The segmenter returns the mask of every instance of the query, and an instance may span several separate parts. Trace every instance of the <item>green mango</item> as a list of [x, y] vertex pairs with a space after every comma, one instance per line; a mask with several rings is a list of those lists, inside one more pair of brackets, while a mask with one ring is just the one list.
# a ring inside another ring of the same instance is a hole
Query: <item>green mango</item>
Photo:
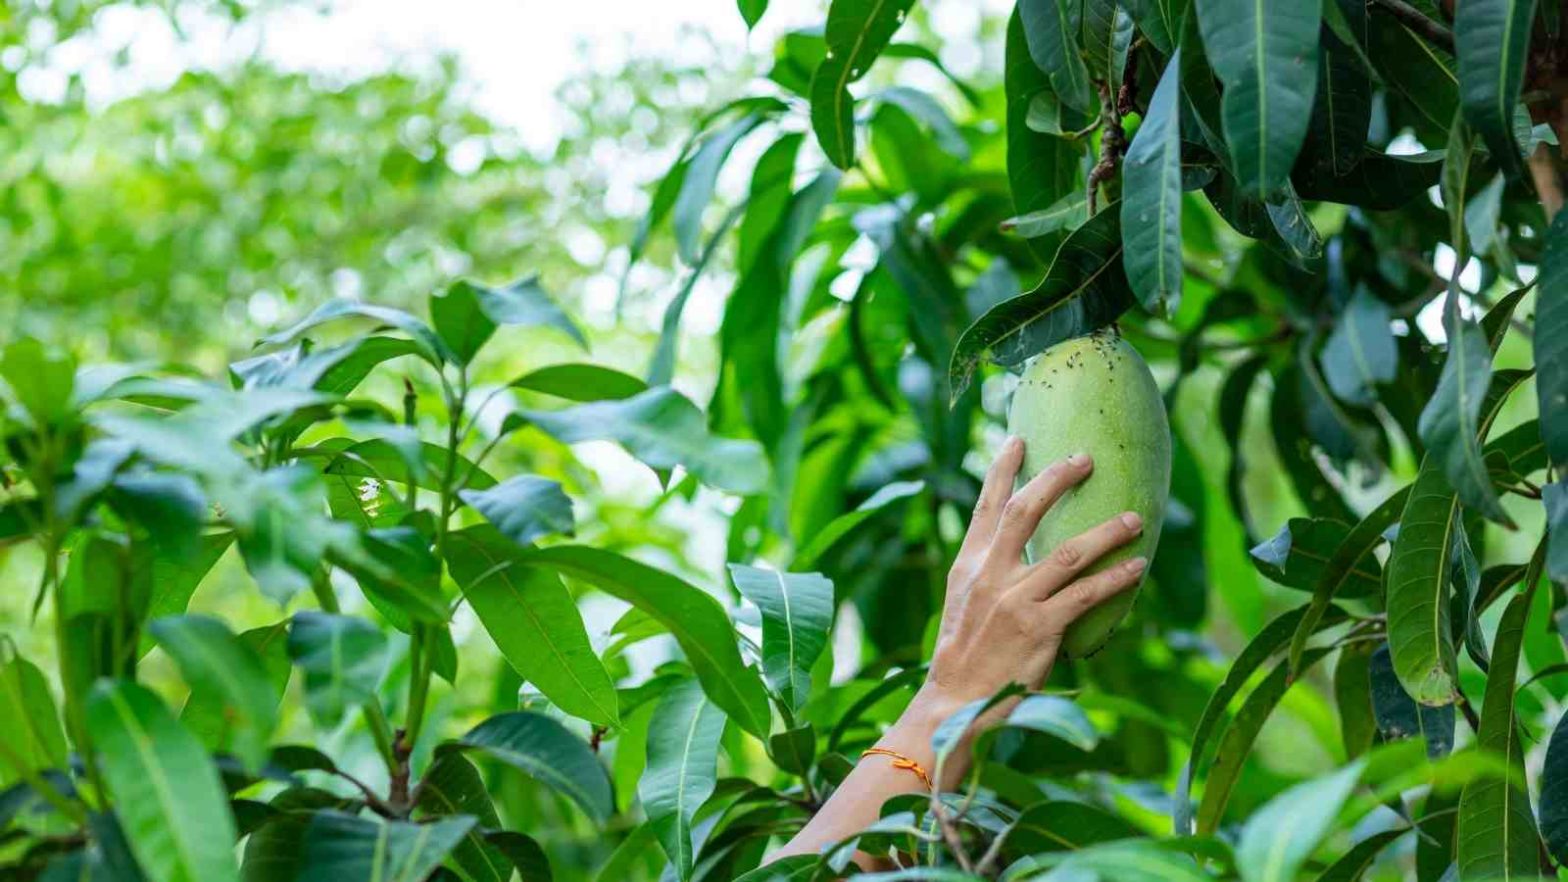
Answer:
[[[1138, 555], [1152, 560], [1162, 526], [1169, 492], [1172, 449], [1169, 424], [1158, 386], [1146, 363], [1133, 347], [1114, 333], [1102, 331], [1055, 344], [1027, 363], [1009, 408], [1008, 429], [1025, 441], [1025, 457], [1018, 478], [1019, 487], [1051, 464], [1081, 451], [1093, 457], [1093, 471], [1085, 481], [1070, 490], [1047, 512], [1026, 547], [1029, 561], [1042, 560], [1061, 543], [1125, 511], [1138, 512], [1144, 520], [1142, 535], [1099, 560], [1084, 572], [1088, 575]], [[1082, 658], [1100, 649], [1131, 609], [1142, 581], [1092, 610], [1068, 628], [1062, 649], [1068, 658]]]

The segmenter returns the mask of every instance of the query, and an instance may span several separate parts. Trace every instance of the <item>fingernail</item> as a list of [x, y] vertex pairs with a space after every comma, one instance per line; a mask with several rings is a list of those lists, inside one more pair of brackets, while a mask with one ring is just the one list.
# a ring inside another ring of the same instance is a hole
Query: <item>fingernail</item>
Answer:
[[1004, 452], [1011, 453], [1022, 447], [1022, 438], [1016, 435], [1011, 435], [1006, 440], [1004, 444]]
[[1084, 453], [1075, 453], [1067, 458], [1067, 463], [1075, 467], [1081, 467], [1085, 465], [1089, 462], [1089, 456]]
[[1132, 573], [1139, 573], [1143, 571], [1148, 563], [1146, 557], [1137, 557], [1126, 562], [1124, 566], [1127, 572]]
[[1125, 512], [1120, 516], [1120, 520], [1127, 529], [1135, 531], [1140, 529], [1142, 522], [1141, 516], [1134, 512]]

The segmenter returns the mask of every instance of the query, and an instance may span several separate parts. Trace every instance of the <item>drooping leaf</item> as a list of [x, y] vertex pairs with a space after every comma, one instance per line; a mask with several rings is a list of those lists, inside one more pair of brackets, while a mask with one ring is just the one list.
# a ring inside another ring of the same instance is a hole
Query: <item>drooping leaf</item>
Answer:
[[729, 439], [710, 435], [702, 412], [682, 395], [667, 387], [656, 387], [624, 400], [588, 402], [558, 411], [523, 411], [524, 419], [566, 444], [592, 440], [613, 440], [625, 447], [631, 454], [654, 469], [668, 469], [681, 466], [712, 487], [742, 494], [756, 493], [767, 486], [768, 467], [761, 446], [754, 441]]
[[826, 647], [834, 610], [834, 589], [831, 581], [817, 573], [787, 573], [731, 563], [729, 570], [736, 587], [744, 597], [758, 607], [762, 615], [762, 665], [768, 684], [790, 708], [800, 710], [811, 692], [811, 669]]
[[1138, 835], [1136, 829], [1121, 817], [1080, 801], [1054, 800], [1034, 804], [1025, 809], [1006, 833], [1008, 853], [1024, 855], [1067, 849], [1077, 849], [1103, 842], [1132, 838]]
[[614, 812], [614, 800], [609, 776], [587, 744], [553, 718], [535, 712], [517, 711], [493, 716], [476, 726], [458, 740], [439, 747], [437, 753], [449, 750], [474, 750], [519, 770], [571, 799], [593, 819], [602, 822]]
[[67, 748], [65, 738], [48, 683], [40, 669], [20, 655], [12, 641], [8, 638], [0, 641], [0, 715], [11, 722], [0, 729], [0, 786], [9, 786], [20, 779], [45, 770], [66, 768]]
[[1428, 457], [1437, 460], [1460, 499], [1466, 506], [1501, 524], [1512, 527], [1513, 521], [1503, 509], [1480, 454], [1484, 437], [1480, 425], [1481, 412], [1492, 375], [1492, 350], [1480, 326], [1459, 316], [1457, 292], [1451, 292], [1445, 314], [1445, 328], [1448, 334], [1449, 349], [1439, 384], [1421, 415], [1419, 426], [1421, 437], [1428, 448]]
[[681, 260], [689, 266], [697, 265], [699, 257], [699, 243], [702, 231], [702, 217], [713, 197], [719, 173], [738, 142], [768, 118], [763, 113], [751, 113], [740, 117], [706, 137], [700, 144], [691, 158], [673, 208], [673, 224]]
[[139, 865], [154, 879], [170, 882], [233, 882], [239, 878], [233, 849], [236, 832], [218, 773], [201, 744], [180, 726], [154, 694], [132, 682], [104, 680], [95, 687], [86, 705], [86, 720], [120, 820]]
[[1541, 432], [1550, 460], [1559, 467], [1568, 466], [1568, 297], [1562, 294], [1568, 290], [1568, 213], [1559, 212], [1545, 234], [1545, 244], [1540, 265], [1533, 342]]
[[481, 514], [503, 534], [519, 545], [529, 545], [541, 537], [554, 534], [573, 535], [575, 531], [572, 503], [557, 482], [534, 475], [517, 475], [485, 490], [462, 490], [459, 496]]
[[[1527, 791], [1521, 784], [1502, 777], [1484, 776], [1465, 785], [1458, 807], [1457, 857], [1461, 878], [1514, 879], [1536, 878], [1540, 869], [1538, 856], [1539, 838]], [[1498, 626], [1476, 742], [1479, 748], [1490, 752], [1523, 775], [1525, 746], [1521, 742], [1514, 695], [1521, 645], [1535, 586], [1530, 584], [1509, 603]]]
[[821, 557], [839, 542], [852, 535], [855, 529], [876, 515], [916, 496], [925, 489], [925, 483], [918, 481], [899, 481], [883, 486], [850, 511], [836, 517], [815, 534], [808, 538], [795, 556], [791, 568], [795, 570], [808, 570], [816, 566]]
[[458, 816], [421, 824], [358, 816], [335, 810], [325, 810], [314, 813], [304, 835], [301, 871], [296, 882], [401, 882], [427, 879], [476, 823], [474, 817]]
[[1322, 840], [1332, 829], [1340, 809], [1350, 795], [1360, 776], [1364, 762], [1356, 761], [1333, 773], [1295, 786], [1277, 795], [1251, 816], [1243, 827], [1236, 851], [1237, 864], [1243, 879], [1249, 882], [1291, 882]]
[[1252, 0], [1194, 0], [1210, 65], [1224, 86], [1222, 97], [1223, 128], [1234, 172], [1243, 190], [1259, 198], [1270, 197], [1287, 181], [1312, 119], [1312, 107], [1318, 83], [1319, 2], [1265, 3]]
[[1119, 206], [1111, 205], [1103, 208], [1064, 240], [1047, 274], [1035, 288], [995, 306], [963, 332], [955, 348], [949, 370], [950, 391], [955, 398], [969, 385], [981, 361], [987, 358], [1006, 366], [1016, 366], [1059, 341], [1090, 332], [1111, 323], [1131, 305], [1133, 298], [1123, 266]]
[[1374, 296], [1363, 286], [1358, 286], [1349, 303], [1339, 317], [1322, 354], [1324, 376], [1336, 396], [1350, 404], [1369, 406], [1376, 401], [1378, 385], [1393, 382], [1398, 366], [1398, 353], [1391, 327], [1391, 314], [1386, 304]]
[[812, 127], [826, 155], [836, 167], [847, 170], [854, 163], [855, 143], [853, 112], [854, 99], [848, 89], [849, 84], [861, 78], [887, 46], [913, 4], [913, 0], [834, 0], [829, 8], [825, 30], [826, 56], [815, 72], [810, 87]]
[[[1367, 9], [1367, 54], [1376, 66], [1382, 80], [1406, 107], [1410, 109], [1423, 138], [1439, 144], [1442, 135], [1448, 131], [1459, 110], [1459, 90], [1456, 60], [1449, 50], [1432, 44], [1407, 21], [1379, 4], [1368, 4]], [[1433, 0], [1414, 0], [1410, 5], [1435, 21], [1441, 14]]]
[[737, 0], [738, 9], [749, 30], [755, 28], [757, 24], [765, 13], [769, 4], [769, 0]]
[[[1036, 98], [1047, 96], [1055, 103], [1054, 94], [1044, 74], [1031, 58], [1019, 10], [1015, 7], [1007, 27], [1004, 86], [1007, 103], [1007, 172], [1015, 215], [1026, 215], [1048, 209], [1081, 189], [1079, 162], [1084, 149], [1069, 139], [1032, 130], [1027, 123]], [[1046, 233], [1046, 238], [1030, 242], [1031, 250], [1042, 259], [1050, 259], [1060, 242], [1060, 236]]]
[[680, 881], [691, 877], [695, 860], [692, 821], [699, 807], [711, 796], [715, 788], [718, 752], [725, 721], [724, 714], [708, 700], [696, 680], [689, 680], [665, 692], [654, 712], [647, 742], [647, 766], [637, 790], [645, 812]]
[[664, 625], [675, 637], [709, 697], [743, 729], [761, 738], [767, 734], [770, 717], [765, 689], [757, 672], [742, 662], [728, 616], [712, 596], [674, 576], [611, 551], [580, 546], [563, 545], [526, 552], [525, 562], [553, 570], [590, 584], [643, 610]]
[[260, 657], [236, 636], [220, 620], [206, 616], [186, 615], [154, 620], [148, 630], [179, 666], [182, 675], [194, 691], [217, 697], [221, 702], [231, 729], [230, 743], [238, 757], [252, 769], [257, 768], [266, 756], [269, 740], [276, 724], [278, 696]]
[[1358, 882], [1390, 845], [1408, 833], [1409, 829], [1392, 829], [1373, 834], [1358, 842], [1347, 851], [1316, 878], [1316, 882]]
[[359, 538], [359, 542], [341, 549], [334, 557], [335, 562], [354, 575], [370, 602], [399, 630], [411, 633], [414, 623], [443, 624], [451, 618], [449, 606], [440, 586], [440, 563], [424, 534], [410, 526], [366, 529]]
[[1377, 728], [1371, 697], [1370, 660], [1375, 648], [1369, 643], [1357, 643], [1344, 646], [1334, 669], [1334, 696], [1339, 718], [1342, 744], [1346, 757], [1353, 759], [1367, 752], [1373, 745]]
[[1162, 75], [1147, 111], [1125, 157], [1121, 226], [1125, 233], [1123, 260], [1128, 282], [1144, 308], [1152, 313], [1174, 312], [1180, 299], [1183, 274], [1181, 245], [1182, 186], [1180, 163], [1181, 137], [1178, 108], [1180, 59], [1178, 49]]
[[1418, 704], [1405, 690], [1395, 673], [1393, 662], [1388, 646], [1384, 644], [1373, 653], [1369, 666], [1372, 703], [1377, 726], [1384, 740], [1391, 741], [1417, 736], [1424, 738], [1428, 756], [1434, 758], [1445, 756], [1453, 749], [1456, 715], [1453, 705], [1433, 706]]
[[1458, 68], [1460, 104], [1466, 119], [1487, 144], [1494, 160], [1514, 177], [1522, 173], [1523, 168], [1514, 134], [1514, 119], [1526, 65], [1535, 8], [1535, 0], [1470, 0], [1454, 6], [1454, 31]]
[[1019, 0], [1018, 9], [1030, 55], [1039, 69], [1046, 73], [1055, 93], [1064, 104], [1084, 113], [1094, 113], [1097, 108], [1092, 85], [1079, 48], [1075, 23], [1077, 15], [1070, 11], [1067, 0]]
[[288, 643], [289, 654], [303, 673], [307, 707], [313, 719], [323, 726], [335, 726], [348, 708], [372, 699], [386, 665], [387, 648], [385, 635], [369, 622], [360, 618], [302, 610], [293, 617]]
[[1568, 715], [1559, 720], [1549, 742], [1541, 775], [1540, 819], [1541, 835], [1551, 853], [1560, 863], [1568, 861]]
[[520, 547], [493, 528], [478, 525], [447, 535], [446, 563], [473, 610], [513, 669], [564, 711], [600, 725], [619, 725], [614, 684], [593, 648], [571, 594], [551, 570], [527, 564]]
[[[1313, 107], [1313, 119], [1304, 153], [1313, 163], [1326, 165], [1329, 173], [1336, 177], [1348, 175], [1365, 154], [1372, 108], [1372, 88], [1365, 68], [1358, 57], [1359, 46], [1353, 42], [1347, 44], [1336, 34], [1323, 34], [1322, 39], [1322, 59], [1319, 66], [1319, 87]], [[1338, 0], [1324, 0], [1325, 13], [1339, 10]]]

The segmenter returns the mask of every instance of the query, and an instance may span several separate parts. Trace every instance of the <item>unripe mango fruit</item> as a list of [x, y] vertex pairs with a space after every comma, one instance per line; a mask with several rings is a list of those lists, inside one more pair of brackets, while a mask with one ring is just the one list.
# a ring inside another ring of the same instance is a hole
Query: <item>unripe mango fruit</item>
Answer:
[[[1045, 350], [1026, 365], [1009, 410], [1008, 430], [1026, 443], [1024, 461], [1017, 480], [1019, 487], [1045, 468], [1076, 453], [1086, 453], [1094, 459], [1091, 475], [1053, 504], [1026, 546], [1030, 562], [1042, 560], [1063, 542], [1128, 510], [1138, 513], [1144, 521], [1140, 537], [1105, 556], [1084, 571], [1085, 576], [1139, 555], [1152, 560], [1163, 522], [1170, 484], [1171, 436], [1162, 397], [1147, 364], [1130, 344], [1113, 333], [1103, 331], [1061, 342]], [[1134, 604], [1139, 584], [1092, 609], [1068, 628], [1061, 650], [1070, 658], [1082, 658], [1101, 648]]]

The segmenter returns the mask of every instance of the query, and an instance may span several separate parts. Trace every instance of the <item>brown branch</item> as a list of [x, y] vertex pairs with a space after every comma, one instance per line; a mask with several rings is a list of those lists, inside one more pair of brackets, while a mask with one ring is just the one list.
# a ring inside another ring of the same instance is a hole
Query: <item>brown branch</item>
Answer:
[[1547, 220], [1549, 224], [1564, 204], [1564, 194], [1561, 179], [1547, 145], [1543, 143], [1538, 145], [1528, 160], [1528, 167]]
[[1427, 16], [1418, 9], [1403, 0], [1369, 0], [1372, 4], [1383, 8], [1409, 29], [1429, 42], [1451, 53], [1455, 53], [1455, 42], [1453, 33], [1449, 28]]

